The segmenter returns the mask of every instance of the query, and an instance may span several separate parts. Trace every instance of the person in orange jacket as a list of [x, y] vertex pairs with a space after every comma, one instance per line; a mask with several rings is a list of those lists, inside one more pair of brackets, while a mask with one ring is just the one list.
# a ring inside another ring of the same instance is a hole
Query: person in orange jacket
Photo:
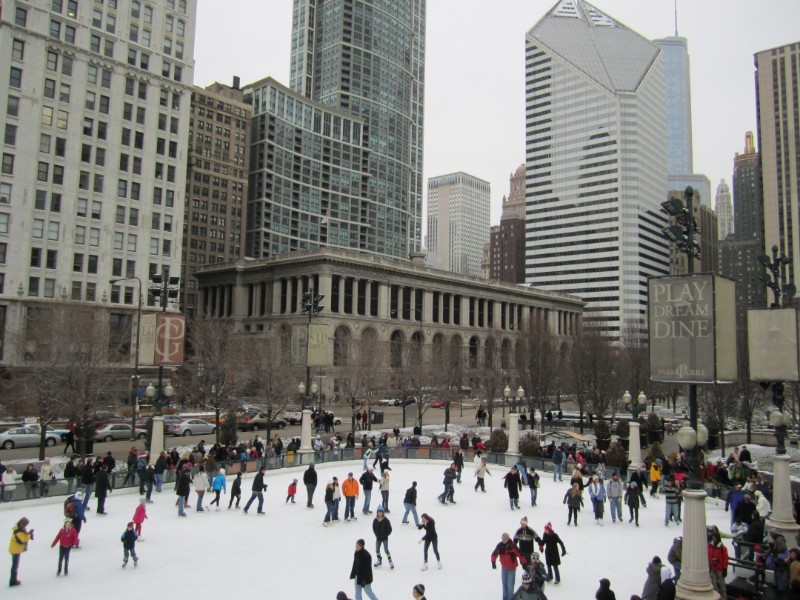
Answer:
[[350, 472], [342, 484], [341, 491], [345, 498], [345, 508], [344, 519], [346, 522], [350, 520], [356, 520], [354, 508], [360, 490], [358, 480], [355, 479], [352, 472]]
[[710, 540], [708, 544], [708, 555], [710, 574], [712, 586], [720, 595], [721, 600], [726, 600], [726, 584], [727, 568], [729, 560], [727, 549], [721, 541], [720, 535], [718, 531], [713, 531], [710, 536]]
[[78, 547], [79, 543], [78, 531], [73, 526], [71, 519], [67, 519], [51, 544], [51, 548], [59, 544], [59, 554], [57, 576], [61, 575], [63, 565], [63, 572], [66, 577], [69, 573], [69, 558], [72, 547]]

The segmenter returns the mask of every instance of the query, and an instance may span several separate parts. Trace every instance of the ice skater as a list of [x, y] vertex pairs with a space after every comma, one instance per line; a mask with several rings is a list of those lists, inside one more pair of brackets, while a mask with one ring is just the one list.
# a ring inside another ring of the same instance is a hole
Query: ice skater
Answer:
[[138, 567], [138, 556], [136, 555], [135, 548], [136, 541], [138, 537], [134, 529], [134, 522], [132, 521], [127, 524], [126, 530], [122, 534], [120, 538], [123, 544], [124, 557], [123, 559], [122, 568], [126, 567], [128, 562], [129, 556], [133, 558], [134, 563], [134, 567]]
[[194, 490], [197, 496], [196, 511], [199, 512], [204, 512], [203, 505], [203, 501], [208, 485], [208, 481], [204, 465], [200, 465], [197, 472], [194, 476], [193, 482]]
[[28, 519], [23, 516], [12, 529], [12, 535], [9, 546], [9, 551], [11, 558], [10, 586], [13, 587], [21, 584], [18, 578], [18, 571], [21, 554], [27, 550], [28, 543], [34, 539], [34, 530], [27, 531], [27, 527], [30, 523]]
[[236, 509], [239, 509], [239, 505], [241, 498], [242, 474], [241, 472], [238, 472], [232, 484], [231, 496], [230, 497], [228, 509], [231, 509], [235, 498], [236, 501]]
[[[486, 492], [485, 487], [485, 477], [487, 474], [491, 476], [487, 463], [485, 459], [480, 459], [475, 468], [475, 476], [477, 480], [473, 490], [477, 492], [479, 487], [484, 494]], [[478, 458], [477, 454], [475, 458]]]
[[69, 574], [69, 558], [72, 547], [78, 547], [79, 543], [78, 533], [73, 526], [71, 520], [67, 519], [51, 544], [51, 548], [59, 544], [59, 555], [57, 572], [57, 576], [62, 575], [62, 566], [65, 577]]
[[135, 525], [135, 530], [139, 541], [143, 542], [144, 538], [141, 537], [142, 531], [142, 525], [144, 521], [148, 518], [146, 510], [146, 498], [139, 498], [139, 504], [136, 509], [133, 517], [133, 521]]
[[378, 600], [371, 587], [373, 579], [371, 556], [365, 548], [365, 541], [362, 539], [358, 539], [355, 544], [355, 548], [353, 564], [351, 571], [350, 578], [355, 580], [355, 600], [362, 600], [362, 590], [372, 600]]
[[578, 513], [583, 505], [583, 499], [581, 489], [579, 483], [573, 483], [569, 490], [566, 493], [564, 497], [563, 503], [568, 505], [568, 525], [570, 525], [574, 517], [575, 526], [578, 527]]
[[[559, 568], [561, 562], [560, 558], [566, 555], [566, 550], [563, 542], [558, 535], [553, 529], [551, 523], [548, 522], [545, 526], [544, 533], [542, 540], [539, 546], [540, 552], [544, 551], [548, 579], [555, 577], [554, 584], [560, 583], [561, 579]], [[559, 546], [561, 551], [559, 555]]]
[[220, 493], [226, 493], [227, 489], [225, 470], [224, 468], [220, 468], [218, 474], [215, 476], [212, 487], [216, 497], [210, 502], [209, 506], [216, 504], [215, 512], [219, 512], [220, 508]]
[[378, 506], [376, 510], [376, 517], [373, 521], [372, 527], [376, 540], [376, 561], [374, 567], [382, 566], [381, 545], [384, 548], [390, 568], [394, 570], [394, 565], [388, 545], [388, 539], [392, 532], [392, 526], [390, 520], [385, 517], [383, 506]]
[[295, 504], [295, 497], [297, 490], [297, 485], [298, 481], [296, 478], [289, 484], [286, 498], [285, 503], [288, 503], [291, 499], [291, 503]]
[[434, 519], [430, 517], [427, 513], [423, 513], [421, 517], [422, 524], [417, 525], [418, 529], [425, 529], [425, 534], [418, 543], [424, 543], [424, 563], [422, 569], [424, 571], [428, 569], [428, 548], [432, 545], [434, 554], [437, 560], [437, 566], [440, 570], [442, 566], [438, 549], [438, 535], [436, 531]]
[[519, 494], [522, 488], [522, 483], [520, 474], [516, 467], [512, 466], [509, 471], [504, 477], [504, 485], [507, 489], [509, 498], [510, 509], [519, 509]]
[[501, 540], [496, 546], [491, 555], [491, 559], [492, 569], [496, 569], [498, 557], [501, 564], [501, 573], [502, 595], [503, 600], [511, 600], [515, 590], [515, 584], [516, 570], [519, 563], [525, 563], [526, 559], [515, 545], [508, 533], [501, 534]]

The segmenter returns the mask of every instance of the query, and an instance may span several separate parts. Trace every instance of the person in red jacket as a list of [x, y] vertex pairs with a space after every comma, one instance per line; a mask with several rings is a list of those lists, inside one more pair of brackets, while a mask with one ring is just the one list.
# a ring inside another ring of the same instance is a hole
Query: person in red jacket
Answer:
[[721, 541], [719, 532], [714, 531], [711, 534], [708, 546], [708, 554], [711, 583], [715, 590], [720, 594], [721, 600], [726, 600], [726, 584], [727, 568], [729, 559], [727, 549]]
[[519, 563], [525, 564], [526, 560], [522, 554], [516, 546], [508, 533], [503, 533], [501, 541], [495, 548], [491, 556], [492, 568], [497, 569], [496, 561], [499, 558], [501, 565], [501, 578], [503, 594], [503, 600], [511, 600], [515, 590], [515, 583], [516, 569]]
[[143, 542], [142, 533], [142, 524], [148, 517], [146, 510], [146, 498], [143, 497], [139, 499], [139, 504], [136, 509], [133, 518], [136, 533], [138, 537], [138, 541]]
[[65, 520], [63, 527], [59, 531], [52, 543], [51, 548], [59, 544], [59, 555], [57, 576], [61, 576], [63, 564], [63, 571], [65, 576], [69, 574], [69, 558], [70, 552], [73, 547], [78, 547], [79, 543], [78, 532], [73, 527], [71, 520]]

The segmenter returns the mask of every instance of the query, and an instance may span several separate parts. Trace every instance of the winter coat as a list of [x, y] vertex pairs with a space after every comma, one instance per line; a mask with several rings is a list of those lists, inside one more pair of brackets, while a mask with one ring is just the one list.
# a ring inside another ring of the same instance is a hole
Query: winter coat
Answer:
[[2, 482], [3, 486], [6, 491], [11, 491], [15, 489], [16, 485], [15, 486], [16, 480], [16, 476], [14, 472], [6, 472], [8, 471], [2, 473]]
[[85, 485], [93, 485], [95, 482], [95, 474], [92, 465], [86, 464], [81, 473], [81, 482]]
[[712, 542], [709, 542], [708, 547], [708, 557], [710, 570], [713, 572], [721, 572], [727, 569], [729, 559], [727, 549], [724, 544], [720, 542], [718, 545]]
[[635, 488], [629, 485], [625, 492], [624, 500], [625, 504], [632, 508], [639, 508], [640, 503], [639, 488], [637, 487]]
[[417, 491], [416, 487], [412, 486], [406, 491], [403, 502], [406, 503], [413, 505], [411, 506], [416, 506], [417, 496]]
[[589, 484], [588, 489], [590, 497], [593, 502], [599, 502], [604, 503], [606, 498], [606, 491], [601, 481], [597, 483], [593, 482]]
[[653, 482], [659, 481], [660, 483], [662, 471], [662, 467], [655, 462], [651, 462], [650, 473], [650, 481]]
[[377, 478], [372, 471], [367, 470], [360, 476], [359, 481], [365, 491], [371, 491], [373, 487], [373, 483], [379, 482]]
[[224, 474], [220, 473], [221, 474], [216, 475], [214, 479], [212, 487], [214, 491], [227, 491], [226, 478]]
[[573, 496], [570, 488], [565, 495], [563, 503], [568, 505], [568, 507], [576, 510], [580, 510], [583, 505], [583, 499], [582, 494], [580, 494]]
[[267, 488], [267, 486], [264, 482], [264, 474], [259, 471], [255, 476], [251, 488], [252, 492], [260, 493], [264, 492]]
[[138, 536], [134, 529], [126, 529], [122, 534], [120, 539], [123, 543], [123, 548], [126, 549], [131, 550], [135, 548], [135, 543], [138, 538]]
[[66, 548], [71, 547], [77, 547], [79, 544], [79, 538], [77, 530], [73, 527], [68, 528], [62, 527], [51, 544], [51, 548], [56, 546], [57, 542], [62, 547]]
[[464, 466], [464, 457], [463, 452], [455, 452], [453, 458], [453, 462], [458, 470], [463, 470]]
[[242, 481], [241, 474], [238, 475], [234, 480], [232, 484], [232, 488], [231, 492], [233, 496], [241, 495], [241, 489]]
[[324, 501], [327, 503], [329, 502], [333, 502], [334, 500], [334, 486], [330, 485], [328, 485], [325, 489]]
[[507, 473], [504, 477], [504, 487], [507, 487], [509, 498], [519, 498], [519, 493], [522, 487], [521, 479], [518, 471], [515, 468], [515, 471]]
[[754, 514], [756, 510], [756, 505], [751, 501], [743, 500], [738, 505], [734, 511], [734, 520], [749, 524], [754, 520]]
[[619, 479], [615, 481], [612, 477], [612, 479], [608, 481], [606, 488], [606, 494], [608, 498], [622, 498], [625, 490], [625, 486], [623, 482]]
[[600, 582], [600, 587], [596, 593], [595, 600], [616, 600], [615, 593], [610, 589], [608, 580], [602, 578]]
[[26, 550], [28, 541], [33, 540], [33, 533], [21, 530], [14, 526], [12, 529], [12, 534], [9, 546], [9, 553], [13, 555], [16, 554], [20, 554]]
[[673, 482], [667, 481], [662, 487], [662, 493], [664, 496], [667, 504], [678, 504], [680, 497], [680, 491], [677, 485]]
[[682, 537], [675, 538], [671, 547], [668, 553], [667, 558], [668, 562], [672, 563], [681, 562], [682, 560]]
[[182, 470], [181, 474], [178, 477], [176, 488], [176, 495], [181, 496], [188, 496], [190, 492], [191, 482], [189, 472], [186, 470]]
[[656, 600], [661, 583], [661, 573], [662, 563], [651, 563], [648, 564], [646, 569], [647, 577], [641, 596], [642, 600]]
[[481, 462], [475, 469], [475, 476], [484, 479], [487, 474], [491, 475], [486, 462], [481, 461]]
[[45, 463], [41, 466], [40, 476], [40, 480], [44, 482], [49, 482], [53, 477], [53, 468], [51, 464]]
[[425, 529], [425, 533], [422, 539], [425, 541], [429, 541], [438, 540], [438, 535], [435, 528], [435, 522], [428, 520], [426, 523], [418, 525], [418, 529]]
[[534, 470], [529, 470], [527, 474], [528, 485], [532, 489], [537, 489], [541, 486], [539, 484], [540, 480], [540, 476]]
[[455, 473], [452, 468], [448, 467], [444, 472], [444, 476], [443, 483], [445, 485], [452, 485], [455, 478]]
[[516, 532], [513, 537], [513, 540], [521, 552], [526, 555], [532, 554], [534, 550], [534, 541], [538, 544], [542, 544], [542, 540], [534, 530], [527, 526], [521, 526]]
[[[769, 501], [763, 493], [757, 490], [755, 493], [756, 499], [757, 497], [756, 509], [760, 516], [768, 516], [771, 512], [771, 505]], [[44, 466], [42, 469], [42, 475], [44, 472]], [[41, 476], [44, 478], [44, 475]]]
[[38, 472], [34, 469], [28, 470], [30, 469], [26, 469], [22, 472], [21, 479], [23, 483], [33, 483], [39, 480], [39, 476]]
[[208, 486], [208, 482], [207, 475], [205, 471], [198, 471], [198, 473], [194, 475], [193, 484], [194, 490], [199, 494], [205, 492]]
[[[552, 566], [561, 564], [560, 557], [567, 552], [562, 540], [560, 538], [557, 533], [550, 531], [543, 534], [541, 543], [544, 547], [545, 560], [547, 564]], [[559, 545], [561, 549], [561, 553], [559, 553]]]
[[348, 476], [343, 482], [341, 488], [342, 492], [345, 497], [357, 497], [360, 490], [358, 481], [354, 478], [351, 480]]
[[155, 474], [163, 474], [167, 468], [167, 462], [165, 456], [159, 456], [154, 465], [154, 470]]
[[144, 522], [144, 520], [148, 518], [146, 513], [146, 509], [145, 505], [140, 503], [137, 507], [133, 516], [133, 522], [140, 525]]
[[657, 600], [675, 600], [676, 596], [676, 587], [675, 583], [672, 579], [668, 579], [661, 583], [657, 596]]
[[390, 479], [388, 475], [389, 474], [385, 475], [382, 475], [381, 479], [380, 480], [380, 490], [383, 491], [389, 491], [390, 487]]
[[107, 494], [111, 493], [111, 488], [109, 479], [107, 474], [103, 469], [97, 473], [96, 477], [95, 490], [95, 496], [99, 498], [107, 496]]
[[381, 518], [374, 518], [372, 526], [374, 535], [378, 541], [387, 540], [392, 531], [391, 521], [385, 517]]
[[511, 570], [516, 569], [519, 563], [517, 562], [524, 562], [525, 560], [519, 549], [514, 544], [512, 540], [498, 542], [491, 556], [492, 565], [496, 564], [497, 559], [499, 558], [502, 568]]
[[365, 586], [373, 582], [372, 561], [370, 553], [365, 548], [354, 552], [354, 558], [353, 565], [351, 570], [350, 579], [354, 579], [357, 586]]

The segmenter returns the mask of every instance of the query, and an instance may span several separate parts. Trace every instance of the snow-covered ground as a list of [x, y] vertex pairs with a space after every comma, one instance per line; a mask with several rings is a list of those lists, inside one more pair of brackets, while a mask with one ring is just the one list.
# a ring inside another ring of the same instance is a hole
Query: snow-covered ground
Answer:
[[[120, 537], [138, 502], [138, 495], [121, 490], [108, 497], [105, 518], [94, 515], [94, 498], [81, 537], [81, 549], [72, 553], [69, 578], [56, 578], [57, 550], [49, 547], [63, 521], [61, 498], [0, 506], [0, 517], [6, 534], [21, 516], [29, 517], [37, 536], [21, 559], [20, 578], [24, 585], [9, 592], [39, 599], [73, 594], [117, 598], [200, 596], [204, 598], [226, 597], [248, 590], [268, 598], [333, 599], [339, 589], [353, 597], [353, 584], [349, 579], [355, 540], [363, 537], [371, 554], [375, 557], [372, 517], [361, 514], [361, 501], [357, 505], [358, 521], [324, 527], [323, 485], [335, 474], [341, 482], [350, 470], [360, 476], [361, 461], [320, 465], [314, 510], [306, 509], [301, 469], [269, 472], [264, 517], [227, 509], [228, 496], [224, 496], [221, 512], [190, 513], [186, 519], [177, 517], [174, 490], [165, 488], [148, 507], [149, 519], [144, 523], [143, 542], [137, 544], [140, 567], [121, 570], [122, 548]], [[540, 535], [549, 521], [565, 543], [568, 553], [562, 560], [562, 584], [546, 584], [546, 594], [550, 600], [593, 599], [600, 578], [608, 576], [619, 599], [641, 594], [647, 563], [657, 554], [664, 562], [673, 538], [683, 532], [677, 525], [664, 526], [664, 499], [649, 500], [647, 508], [640, 509], [640, 528], [625, 522], [612, 524], [607, 510], [602, 526], [595, 525], [588, 497], [577, 528], [566, 526], [567, 508], [561, 503], [568, 483], [555, 483], [543, 472], [537, 507], [531, 508], [527, 489], [523, 490], [520, 510], [510, 510], [502, 478], [505, 468], [491, 467], [492, 476], [486, 478], [487, 493], [473, 492], [474, 476], [469, 464], [461, 485], [456, 484], [455, 505], [442, 506], [435, 498], [442, 490], [443, 461], [392, 461], [392, 483], [388, 515], [394, 528], [389, 544], [396, 567], [392, 572], [385, 566], [374, 569], [373, 590], [380, 599], [410, 599], [413, 584], [424, 583], [429, 599], [501, 597], [500, 570], [492, 571], [489, 557], [504, 531], [513, 535], [523, 515]], [[426, 512], [436, 519], [443, 570], [437, 570], [432, 555], [429, 570], [422, 573], [422, 534], [412, 525], [401, 525], [403, 495], [413, 480], [418, 482], [418, 514]], [[727, 532], [729, 520], [721, 502], [710, 499], [706, 503], [708, 520]], [[287, 486], [295, 476], [300, 482], [296, 504], [285, 504]], [[244, 482], [242, 507], [250, 495], [251, 473]], [[371, 509], [379, 505], [380, 493], [374, 490]], [[6, 552], [3, 561], [6, 574], [11, 560]]]

